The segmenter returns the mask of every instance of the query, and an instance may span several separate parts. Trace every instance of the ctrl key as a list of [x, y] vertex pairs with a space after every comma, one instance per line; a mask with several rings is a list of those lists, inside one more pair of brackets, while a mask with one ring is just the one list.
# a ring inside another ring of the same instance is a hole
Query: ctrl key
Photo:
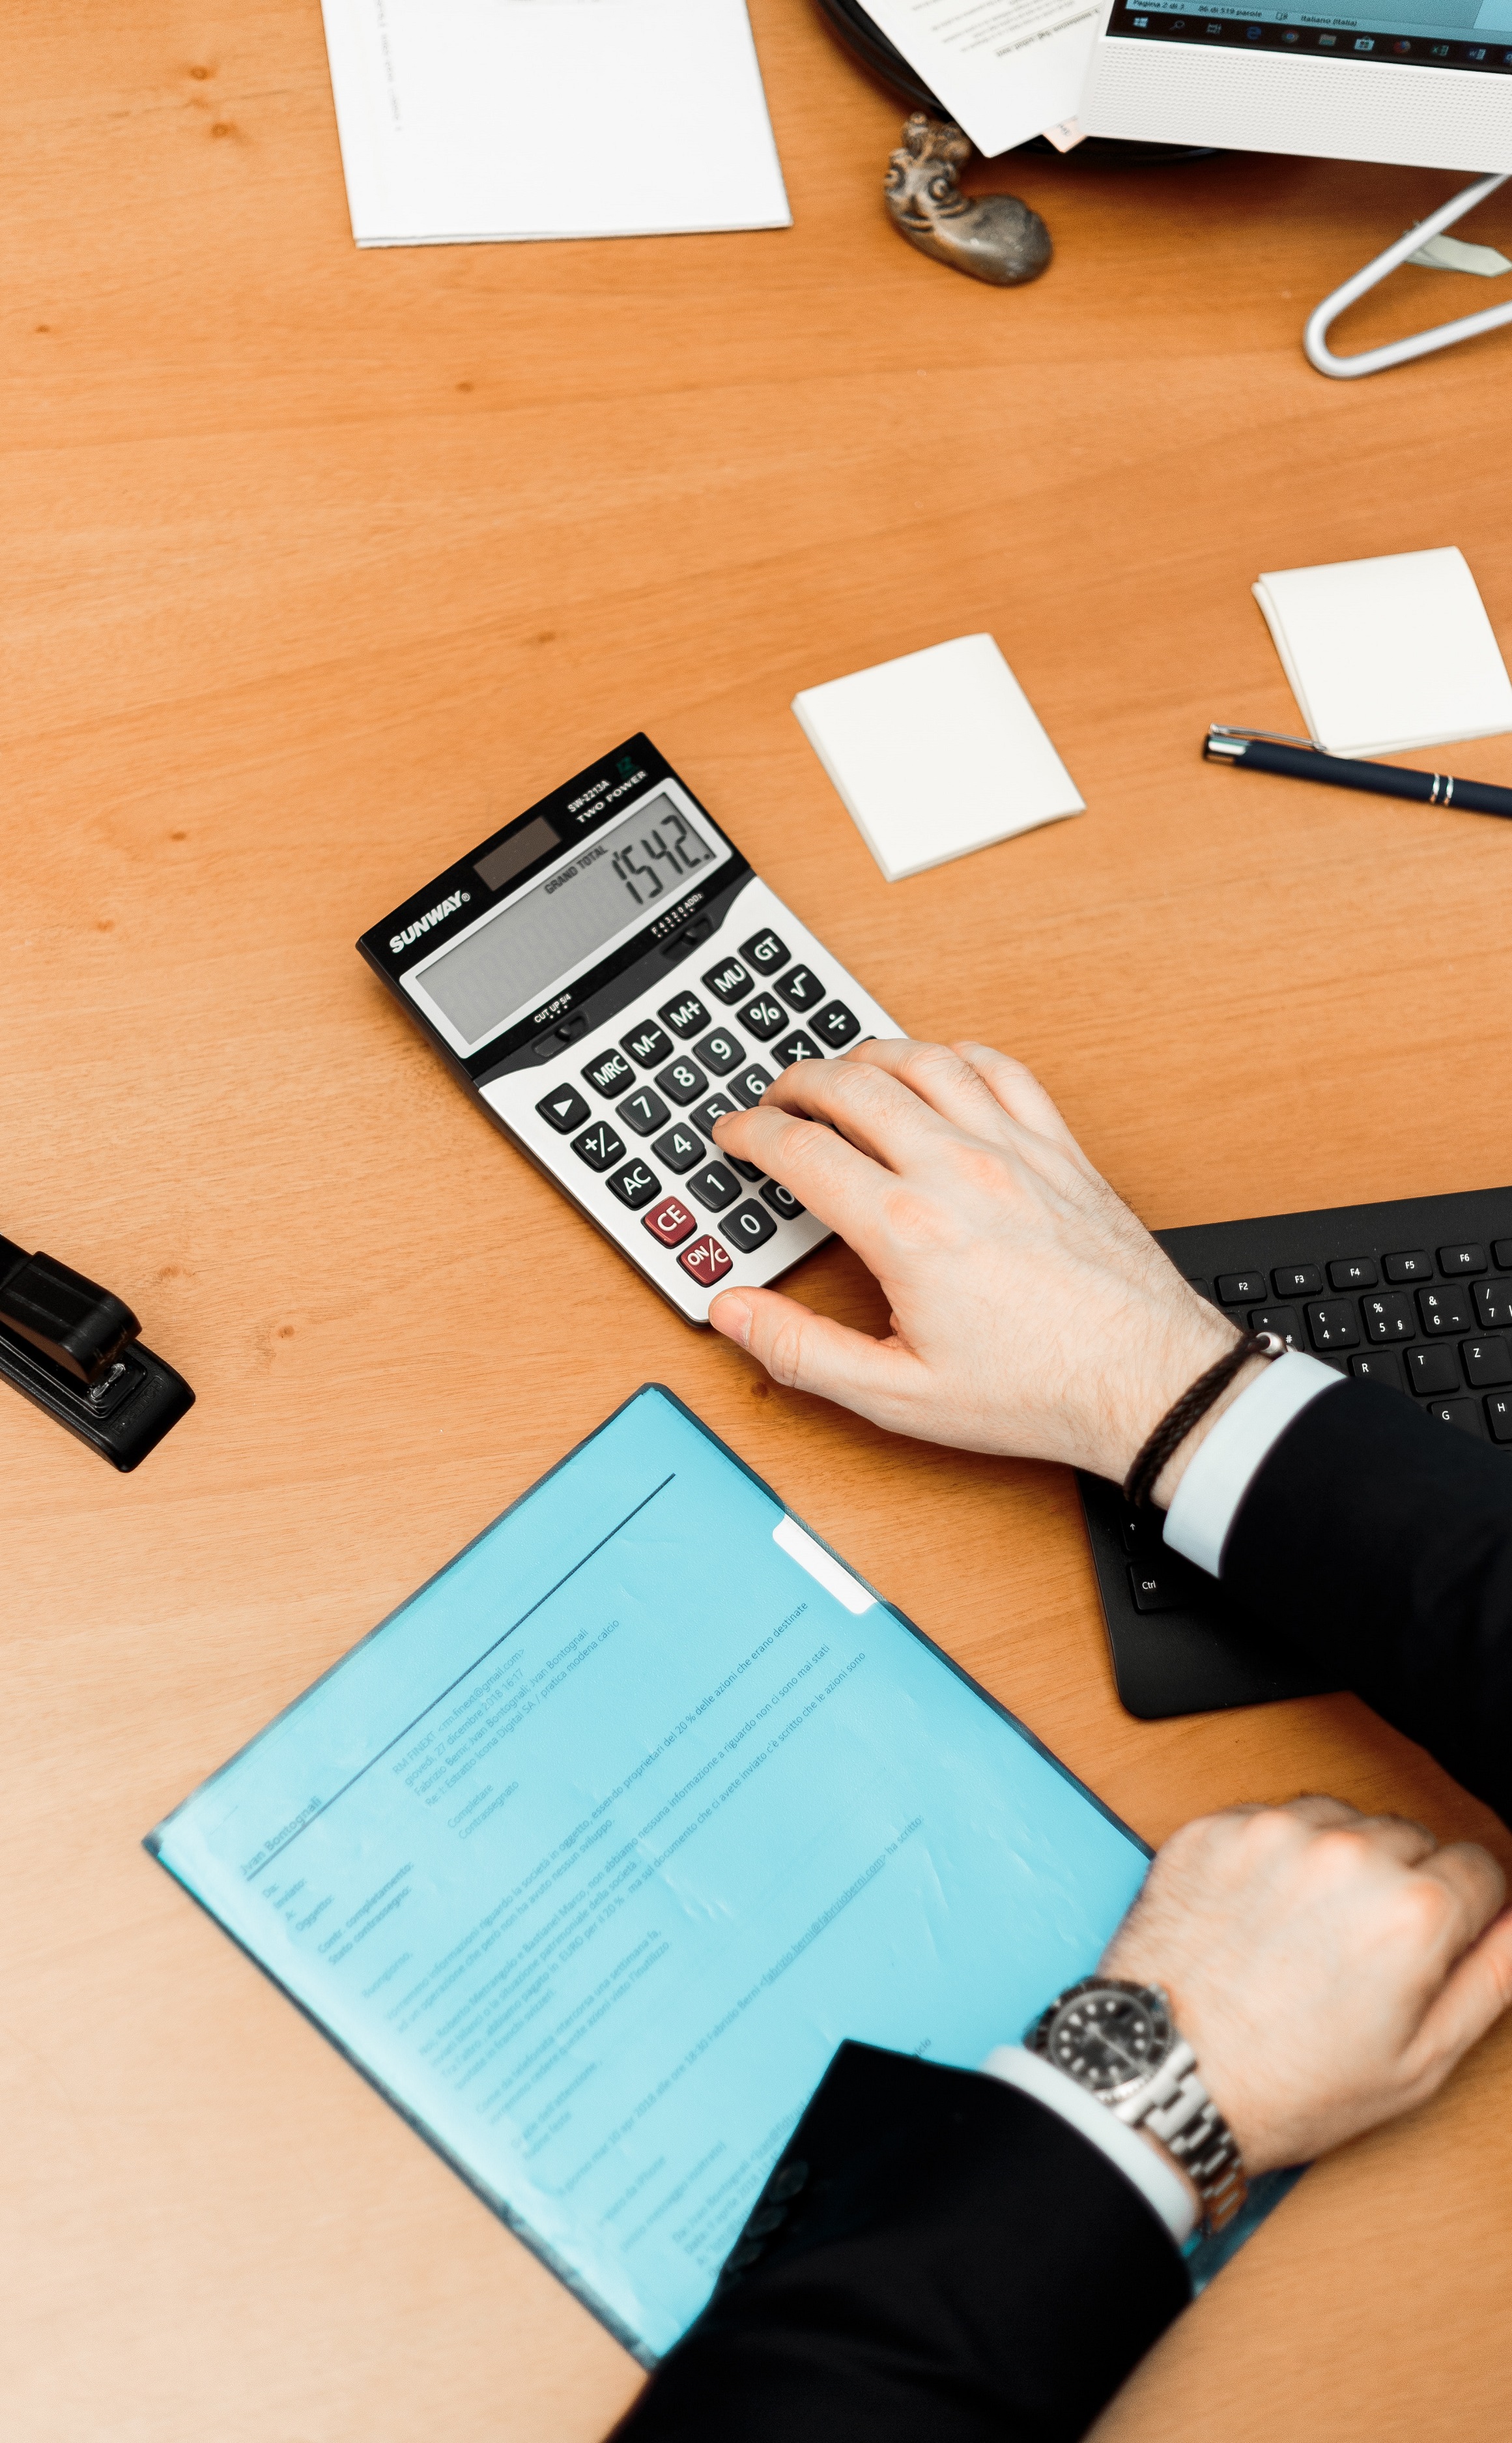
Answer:
[[1138, 1562], [1130, 1565], [1128, 1574], [1136, 1608], [1141, 1613], [1161, 1612], [1180, 1607], [1190, 1600], [1190, 1588], [1185, 1570], [1165, 1559], [1155, 1562]]
[[733, 1257], [712, 1236], [705, 1234], [683, 1248], [678, 1257], [678, 1262], [686, 1273], [702, 1286], [711, 1287], [733, 1267]]

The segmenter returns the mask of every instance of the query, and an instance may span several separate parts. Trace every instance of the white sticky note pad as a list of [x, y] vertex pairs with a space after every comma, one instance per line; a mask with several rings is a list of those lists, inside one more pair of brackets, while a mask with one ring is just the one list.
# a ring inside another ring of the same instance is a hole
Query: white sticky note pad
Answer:
[[1036, 826], [1083, 812], [1083, 799], [993, 637], [982, 634], [956, 638], [805, 690], [793, 699], [792, 709], [886, 879], [893, 882]]
[[1473, 577], [1460, 550], [1449, 547], [1265, 574], [1253, 588], [1311, 737], [1333, 753], [1365, 756], [1491, 735], [1512, 729], [1512, 686]]

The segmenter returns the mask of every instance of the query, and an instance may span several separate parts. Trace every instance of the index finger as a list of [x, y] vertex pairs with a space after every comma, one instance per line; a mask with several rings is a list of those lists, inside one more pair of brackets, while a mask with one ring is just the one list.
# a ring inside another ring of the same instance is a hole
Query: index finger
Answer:
[[753, 1109], [720, 1115], [711, 1130], [720, 1151], [752, 1164], [787, 1187], [814, 1217], [844, 1239], [874, 1272], [883, 1258], [883, 1201], [894, 1174], [832, 1129], [788, 1112], [765, 1100]]

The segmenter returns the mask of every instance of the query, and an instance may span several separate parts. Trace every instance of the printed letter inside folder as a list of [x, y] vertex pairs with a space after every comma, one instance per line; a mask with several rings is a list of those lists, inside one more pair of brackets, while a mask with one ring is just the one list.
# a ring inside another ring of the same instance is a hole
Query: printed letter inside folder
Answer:
[[1096, 1960], [1145, 1873], [1144, 1849], [1064, 1768], [789, 1515], [774, 1496], [668, 1393], [648, 1386], [228, 1764], [149, 1837], [152, 1850], [644, 2362], [665, 2352], [696, 2316], [755, 2197], [840, 2041], [848, 2036], [972, 2067]]

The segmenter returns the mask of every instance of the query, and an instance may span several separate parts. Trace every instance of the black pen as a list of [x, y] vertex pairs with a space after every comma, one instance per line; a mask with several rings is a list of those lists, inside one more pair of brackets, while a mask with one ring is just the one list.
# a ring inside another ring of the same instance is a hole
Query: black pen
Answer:
[[1512, 789], [1376, 762], [1338, 757], [1306, 742], [1216, 724], [1211, 725], [1203, 747], [1204, 759], [1250, 769], [1484, 815], [1512, 817]]

